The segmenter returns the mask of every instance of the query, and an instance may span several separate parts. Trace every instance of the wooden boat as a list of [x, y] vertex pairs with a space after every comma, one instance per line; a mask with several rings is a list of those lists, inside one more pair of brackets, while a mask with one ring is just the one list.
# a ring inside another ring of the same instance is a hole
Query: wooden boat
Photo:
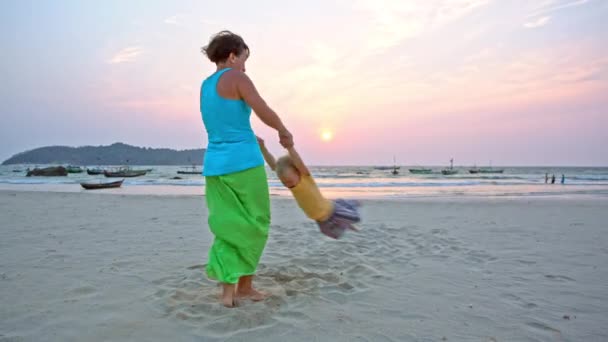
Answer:
[[89, 190], [102, 189], [113, 188], [117, 188], [121, 187], [122, 184], [124, 180], [125, 179], [117, 181], [102, 183], [80, 183], [80, 184], [84, 189]]
[[393, 160], [394, 158], [394, 163], [393, 170], [391, 172], [392, 175], [397, 175], [399, 174], [397, 165], [396, 164], [396, 160], [394, 156]]
[[444, 175], [453, 175], [458, 173], [458, 170], [454, 169], [453, 166], [453, 159], [454, 158], [450, 159], [450, 167], [442, 170], [441, 173]]
[[400, 168], [400, 166], [377, 166], [373, 168], [377, 170], [392, 170], [396, 169], [399, 170]]
[[102, 175], [104, 172], [104, 170], [98, 168], [92, 169], [88, 169], [87, 167], [87, 174], [90, 175]]
[[141, 170], [121, 169], [123, 170], [113, 171], [109, 171], [105, 170], [104, 172], [104, 176], [110, 178], [129, 178], [141, 176], [145, 175], [148, 172], [145, 170]]
[[413, 169], [409, 169], [409, 172], [413, 174], [430, 174], [432, 173], [432, 169], [422, 168], [411, 168]]
[[481, 168], [483, 169], [479, 169], [479, 173], [490, 174], [494, 174], [503, 173], [504, 171], [504, 169], [500, 169], [486, 168]]
[[43, 169], [36, 168], [32, 170], [28, 170], [27, 174], [26, 175], [27, 177], [36, 176], [67, 176], [68, 174], [67, 169], [61, 166], [57, 166], [59, 167], [53, 167], [41, 168]]
[[481, 168], [474, 167], [474, 168], [468, 171], [472, 174], [480, 173], [487, 174], [494, 174], [503, 173], [504, 171], [504, 169], [495, 169], [492, 167], [492, 163], [490, 160], [490, 165], [489, 167]]
[[70, 165], [66, 167], [67, 172], [70, 173], [82, 173], [83, 171], [83, 169], [77, 166], [74, 166]]
[[184, 174], [197, 175], [201, 175], [202, 173], [202, 171], [177, 171], [177, 174]]
[[197, 169], [195, 165], [193, 165], [187, 170], [179, 170], [178, 169], [177, 174], [194, 175], [200, 175], [202, 174], [202, 170]]

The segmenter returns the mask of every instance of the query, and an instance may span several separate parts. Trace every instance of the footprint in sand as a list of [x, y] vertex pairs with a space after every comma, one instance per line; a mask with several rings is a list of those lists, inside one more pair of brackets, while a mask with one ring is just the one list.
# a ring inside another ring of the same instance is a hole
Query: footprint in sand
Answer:
[[545, 278], [551, 279], [552, 280], [565, 282], [570, 281], [575, 281], [575, 279], [562, 275], [545, 275]]
[[90, 297], [96, 294], [98, 290], [94, 287], [89, 285], [79, 287], [66, 291], [64, 301], [67, 302], [73, 302], [86, 298]]

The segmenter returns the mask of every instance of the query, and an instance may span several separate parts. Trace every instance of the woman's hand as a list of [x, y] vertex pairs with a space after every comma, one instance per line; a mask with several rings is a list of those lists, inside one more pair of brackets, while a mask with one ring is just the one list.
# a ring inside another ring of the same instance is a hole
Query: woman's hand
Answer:
[[294, 143], [292, 134], [286, 129], [283, 129], [278, 131], [281, 146], [282, 145], [285, 149], [290, 148], [294, 146]]

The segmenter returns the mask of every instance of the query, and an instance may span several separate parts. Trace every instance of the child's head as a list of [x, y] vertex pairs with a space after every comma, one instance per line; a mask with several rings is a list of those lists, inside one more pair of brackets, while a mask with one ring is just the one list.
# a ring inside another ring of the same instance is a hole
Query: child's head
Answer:
[[280, 157], [276, 162], [276, 172], [278, 176], [281, 181], [286, 187], [291, 188], [295, 187], [300, 181], [300, 174], [293, 161], [287, 154], [286, 156]]

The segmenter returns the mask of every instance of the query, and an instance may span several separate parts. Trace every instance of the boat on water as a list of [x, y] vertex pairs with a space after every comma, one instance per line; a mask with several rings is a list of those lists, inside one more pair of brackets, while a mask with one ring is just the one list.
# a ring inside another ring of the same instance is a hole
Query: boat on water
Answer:
[[400, 166], [375, 166], [374, 169], [376, 170], [380, 170], [384, 171], [389, 170], [399, 170], [400, 168]]
[[84, 182], [79, 184], [85, 189], [88, 190], [102, 189], [113, 188], [117, 188], [121, 187], [122, 183], [123, 183], [124, 179], [121, 180], [112, 182], [102, 182], [88, 183]]
[[398, 175], [399, 173], [398, 169], [399, 169], [396, 164], [396, 159], [394, 155], [393, 160], [394, 158], [394, 163], [393, 168], [391, 172], [392, 175]]
[[202, 170], [197, 168], [195, 165], [190, 166], [192, 167], [187, 168], [187, 170], [179, 170], [178, 169], [177, 174], [192, 175], [200, 175], [202, 174]]
[[413, 174], [430, 174], [432, 173], [432, 169], [424, 168], [411, 168], [413, 169], [409, 169], [409, 172]]
[[496, 174], [503, 173], [504, 171], [504, 169], [494, 169], [491, 165], [492, 163], [490, 162], [490, 166], [488, 167], [481, 168], [473, 167], [475, 168], [469, 170], [469, 173], [474, 174], [480, 173], [485, 174]]
[[504, 171], [504, 169], [500, 169], [486, 168], [481, 168], [483, 169], [479, 169], [479, 173], [490, 174], [494, 174], [503, 173]]
[[66, 168], [67, 172], [70, 173], [82, 173], [84, 171], [81, 167], [77, 166], [69, 165]]
[[104, 174], [105, 177], [112, 178], [112, 177], [117, 178], [129, 178], [142, 176], [147, 174], [148, 170], [135, 170], [128, 168], [125, 167], [120, 169], [116, 171], [112, 171], [104, 170], [103, 174]]
[[454, 175], [458, 173], [458, 170], [453, 168], [453, 158], [451, 158], [450, 161], [450, 167], [445, 169], [441, 170], [441, 173], [444, 175]]
[[103, 174], [105, 170], [98, 168], [90, 169], [86, 168], [88, 169], [86, 170], [88, 175], [101, 175]]

